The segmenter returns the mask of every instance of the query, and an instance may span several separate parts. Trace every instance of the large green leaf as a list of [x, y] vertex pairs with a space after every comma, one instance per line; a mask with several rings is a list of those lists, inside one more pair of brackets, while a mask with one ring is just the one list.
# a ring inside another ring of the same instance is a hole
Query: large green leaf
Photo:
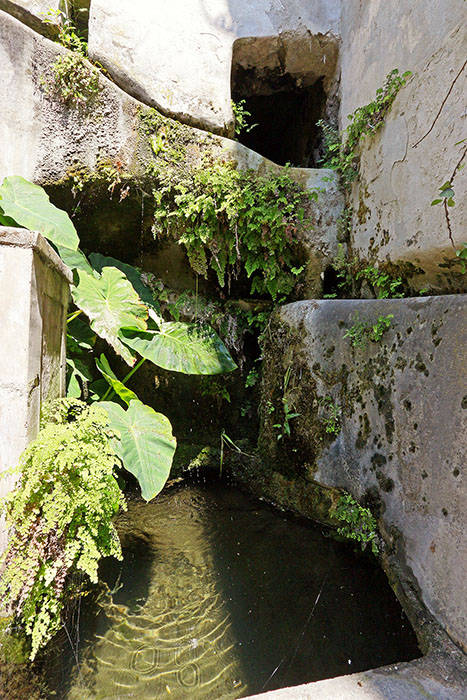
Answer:
[[135, 358], [126, 345], [123, 344], [118, 335], [119, 330], [125, 326], [142, 330], [146, 329], [147, 308], [141, 301], [129, 281], [122, 272], [112, 267], [104, 267], [100, 278], [89, 274], [83, 270], [78, 270], [78, 284], [71, 289], [74, 303], [86, 313], [91, 323], [92, 329], [109, 343], [113, 348], [131, 367], [134, 363]]
[[91, 329], [88, 323], [83, 322], [80, 318], [75, 318], [67, 323], [67, 353], [79, 354], [83, 354], [83, 352], [92, 350], [96, 341], [96, 334]]
[[145, 358], [162, 368], [187, 374], [215, 375], [235, 370], [236, 366], [224, 344], [212, 328], [205, 326], [175, 322], [162, 322], [159, 330], [136, 331], [126, 328], [122, 329], [120, 336], [125, 344]]
[[112, 257], [107, 257], [97, 253], [91, 253], [89, 259], [92, 266], [97, 272], [101, 273], [104, 267], [115, 267], [124, 273], [143, 302], [152, 306], [155, 306], [153, 295], [151, 291], [143, 282], [140, 274], [136, 268]]
[[0, 207], [0, 226], [17, 227], [19, 227], [18, 226], [17, 222], [10, 217], [8, 217], [3, 214], [3, 211]]
[[101, 354], [100, 358], [95, 360], [97, 368], [108, 384], [119, 397], [128, 405], [129, 405], [132, 400], [138, 400], [138, 396], [131, 390], [124, 385], [116, 376], [112, 370], [105, 355]]
[[22, 226], [32, 231], [37, 231], [54, 244], [74, 250], [78, 249], [79, 239], [74, 226], [66, 212], [59, 209], [51, 203], [47, 194], [43, 188], [32, 183], [19, 176], [5, 177], [0, 188], [0, 206], [4, 216], [9, 217]]
[[57, 245], [57, 251], [63, 262], [72, 270], [83, 270], [93, 275], [93, 269], [83, 252], [79, 249], [75, 250]]
[[176, 440], [172, 433], [172, 428], [168, 418], [139, 401], [131, 401], [129, 408], [125, 411], [122, 407], [115, 403], [105, 401], [98, 404], [107, 411], [109, 418], [109, 426], [120, 436], [114, 442], [114, 446], [117, 456], [122, 460], [124, 467], [136, 477], [140, 485], [143, 498], [148, 501], [155, 497], [163, 488], [169, 475], [176, 446]]

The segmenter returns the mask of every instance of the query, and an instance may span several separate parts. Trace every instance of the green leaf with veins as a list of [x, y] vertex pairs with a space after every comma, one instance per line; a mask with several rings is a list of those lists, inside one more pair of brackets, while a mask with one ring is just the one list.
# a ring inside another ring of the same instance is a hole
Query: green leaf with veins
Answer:
[[124, 274], [119, 270], [113, 267], [104, 267], [100, 277], [96, 277], [87, 273], [83, 270], [78, 271], [78, 284], [71, 289], [74, 302], [89, 318], [92, 329], [112, 346], [116, 353], [120, 355], [130, 366], [134, 365], [135, 359], [132, 353], [119, 337], [119, 330], [126, 327], [142, 330], [146, 330], [147, 309]]
[[136, 331], [125, 328], [120, 331], [120, 339], [133, 350], [160, 367], [167, 370], [196, 375], [213, 375], [233, 371], [237, 366], [231, 357], [227, 349], [215, 331], [209, 327], [177, 322], [161, 322], [159, 330]]
[[172, 426], [166, 417], [140, 402], [135, 400], [130, 403], [129, 407], [126, 411], [116, 403], [102, 401], [99, 406], [105, 409], [108, 414], [110, 428], [120, 436], [112, 442], [117, 455], [122, 461], [125, 468], [137, 478], [140, 485], [143, 498], [148, 501], [155, 497], [163, 488], [169, 475], [176, 446], [176, 440], [172, 433]]
[[104, 267], [115, 267], [125, 274], [142, 301], [155, 309], [160, 313], [160, 309], [158, 305], [155, 301], [152, 292], [142, 280], [140, 272], [134, 267], [126, 263], [120, 261], [112, 257], [107, 257], [97, 253], [91, 253], [89, 259], [92, 266], [97, 272], [101, 273]]
[[83, 252], [80, 249], [72, 250], [63, 246], [57, 245], [57, 250], [59, 255], [64, 263], [73, 270], [83, 270], [90, 274], [93, 274], [93, 269]]

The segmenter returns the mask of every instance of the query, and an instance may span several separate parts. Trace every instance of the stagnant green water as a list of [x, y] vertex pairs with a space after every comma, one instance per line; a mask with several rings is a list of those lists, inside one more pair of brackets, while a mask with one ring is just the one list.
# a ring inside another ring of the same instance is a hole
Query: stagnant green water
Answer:
[[350, 546], [333, 541], [314, 526], [281, 513], [226, 485], [212, 484], [205, 487], [184, 485], [166, 491], [152, 504], [133, 502], [119, 523], [124, 550], [124, 561], [108, 567], [104, 576], [113, 593], [96, 602], [81, 603], [78, 640], [76, 626], [71, 625], [47, 672], [57, 697], [69, 700], [110, 699], [240, 698], [258, 692], [358, 671], [419, 656], [415, 637], [381, 570], [365, 557], [355, 553]]

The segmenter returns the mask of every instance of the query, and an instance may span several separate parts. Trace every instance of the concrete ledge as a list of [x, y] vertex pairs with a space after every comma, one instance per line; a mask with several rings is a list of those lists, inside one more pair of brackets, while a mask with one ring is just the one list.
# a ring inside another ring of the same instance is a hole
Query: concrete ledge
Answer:
[[[42, 402], [64, 395], [65, 389], [66, 354], [65, 341], [66, 316], [69, 298], [69, 284], [72, 280], [72, 274], [46, 240], [38, 233], [18, 228], [0, 227], [0, 320], [3, 341], [0, 347], [0, 473], [17, 464], [21, 454], [28, 444], [37, 435]], [[15, 478], [10, 475], [0, 480], [0, 497], [4, 496], [15, 486]], [[5, 547], [7, 535], [4, 522], [0, 519], [0, 552]]]
[[427, 657], [407, 663], [396, 664], [364, 672], [282, 689], [249, 697], [264, 700], [465, 700], [464, 681], [467, 670], [465, 662], [458, 665], [448, 658], [438, 659]]
[[73, 276], [72, 272], [63, 262], [59, 256], [48, 242], [40, 233], [27, 230], [23, 228], [9, 227], [4, 227], [0, 226], [0, 245], [31, 249], [39, 256], [42, 262], [62, 276], [70, 285], [73, 281]]

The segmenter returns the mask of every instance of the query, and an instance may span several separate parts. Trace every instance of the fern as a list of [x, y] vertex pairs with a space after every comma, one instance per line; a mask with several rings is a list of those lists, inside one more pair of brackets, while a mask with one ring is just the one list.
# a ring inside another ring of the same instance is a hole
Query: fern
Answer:
[[110, 445], [112, 436], [107, 425], [107, 413], [97, 406], [88, 407], [78, 400], [58, 400], [48, 409], [46, 422], [35, 439], [24, 452], [17, 469], [18, 477], [17, 487], [1, 503], [10, 531], [8, 547], [0, 561], [0, 597], [9, 614], [13, 615], [31, 638], [31, 660], [39, 649], [47, 643], [59, 628], [66, 595], [70, 589], [72, 572], [80, 572], [96, 583], [99, 559], [111, 555], [121, 559], [120, 542], [111, 519], [126, 504], [114, 475], [116, 458]]

